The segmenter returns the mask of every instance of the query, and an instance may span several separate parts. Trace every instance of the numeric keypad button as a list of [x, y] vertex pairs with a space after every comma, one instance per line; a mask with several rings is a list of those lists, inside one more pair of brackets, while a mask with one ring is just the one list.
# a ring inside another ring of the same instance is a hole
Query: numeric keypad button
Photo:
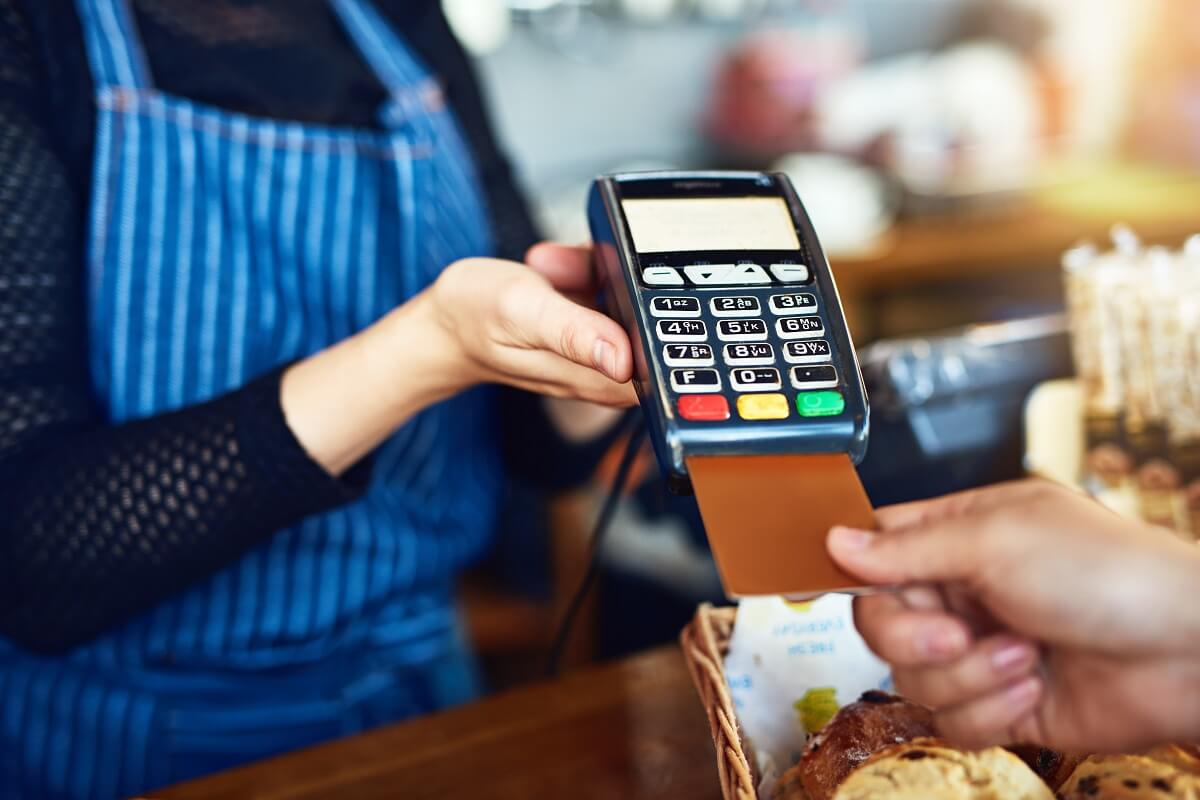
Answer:
[[716, 369], [673, 369], [670, 374], [671, 388], [678, 393], [707, 393], [718, 391], [721, 386], [720, 376]]
[[699, 299], [695, 297], [681, 296], [659, 296], [652, 298], [650, 308], [652, 316], [659, 318], [692, 318], [701, 316], [701, 308]]
[[801, 367], [792, 367], [790, 371], [791, 383], [794, 388], [800, 390], [811, 390], [835, 388], [838, 384], [838, 378], [836, 368], [830, 365]]
[[761, 319], [735, 319], [733, 320], [719, 320], [717, 324], [718, 336], [721, 341], [730, 342], [765, 341], [768, 337], [768, 328], [766, 322]]
[[715, 317], [753, 317], [761, 313], [761, 307], [758, 298], [751, 296], [730, 296], [728, 297], [718, 297], [710, 299], [710, 310]]
[[713, 348], [707, 344], [666, 344], [663, 351], [664, 360], [667, 365], [673, 367], [697, 367], [712, 366], [714, 362]]
[[825, 332], [821, 320], [815, 316], [795, 316], [781, 318], [776, 321], [776, 331], [780, 338], [787, 340], [794, 339], [820, 338]]
[[779, 371], [774, 368], [739, 368], [730, 371], [731, 386], [735, 390], [741, 392], [768, 391], [778, 391], [781, 387], [781, 379]]
[[791, 341], [784, 343], [784, 357], [787, 362], [794, 364], [812, 364], [828, 362], [832, 359], [830, 343], [823, 339], [814, 339], [816, 340]]
[[810, 293], [791, 293], [787, 294], [779, 294], [771, 296], [769, 302], [771, 311], [778, 315], [790, 315], [813, 314], [817, 312], [817, 301], [815, 295]]
[[706, 340], [708, 333], [706, 325], [703, 321], [683, 319], [685, 320], [658, 320], [657, 325], [657, 334], [662, 342], [702, 342]]
[[726, 363], [731, 366], [768, 366], [775, 363], [775, 353], [771, 344], [765, 343], [746, 343], [742, 344], [724, 344], [723, 356]]

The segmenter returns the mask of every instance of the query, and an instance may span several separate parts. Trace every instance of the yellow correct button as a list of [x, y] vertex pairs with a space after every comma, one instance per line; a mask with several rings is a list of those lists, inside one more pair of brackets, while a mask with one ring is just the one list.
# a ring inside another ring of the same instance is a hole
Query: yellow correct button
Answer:
[[784, 419], [788, 417], [789, 411], [787, 399], [783, 394], [748, 394], [739, 396], [737, 404], [739, 415], [746, 420], [759, 420]]

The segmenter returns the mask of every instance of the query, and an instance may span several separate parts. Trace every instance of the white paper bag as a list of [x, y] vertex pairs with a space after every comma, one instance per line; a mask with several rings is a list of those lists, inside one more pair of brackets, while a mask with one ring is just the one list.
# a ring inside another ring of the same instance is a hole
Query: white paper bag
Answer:
[[808, 736], [820, 729], [841, 706], [857, 700], [862, 692], [873, 689], [892, 690], [888, 667], [871, 653], [853, 625], [850, 595], [829, 594], [807, 603], [789, 602], [777, 597], [749, 598], [741, 601], [724, 667], [742, 731], [753, 747], [761, 774], [760, 797], [770, 792], [781, 773], [797, 761]]

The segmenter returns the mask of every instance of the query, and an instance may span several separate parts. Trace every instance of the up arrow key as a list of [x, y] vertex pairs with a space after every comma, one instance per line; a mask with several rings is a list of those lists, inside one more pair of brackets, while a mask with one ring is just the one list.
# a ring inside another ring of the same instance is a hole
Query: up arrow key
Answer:
[[771, 281], [770, 277], [762, 267], [756, 264], [750, 263], [742, 263], [734, 266], [728, 277], [729, 283], [742, 284], [769, 284]]

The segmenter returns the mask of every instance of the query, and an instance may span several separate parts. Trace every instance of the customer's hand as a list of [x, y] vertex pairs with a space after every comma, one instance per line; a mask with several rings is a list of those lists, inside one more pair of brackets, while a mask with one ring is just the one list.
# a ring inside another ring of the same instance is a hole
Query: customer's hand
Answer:
[[897, 691], [933, 707], [944, 736], [971, 747], [1022, 741], [1073, 751], [1133, 750], [1167, 741], [1200, 739], [1200, 549], [1148, 525], [1118, 517], [1090, 499], [1045, 482], [1026, 481], [879, 510], [880, 533], [834, 528], [828, 542], [830, 553], [847, 570], [868, 583], [903, 588], [856, 599], [856, 623], [872, 649], [893, 666]]
[[589, 305], [595, 295], [589, 249], [546, 244], [530, 250], [527, 265], [495, 259], [466, 259], [450, 265], [419, 302], [427, 302], [434, 346], [447, 346], [452, 353], [450, 367], [463, 387], [482, 382], [503, 383], [553, 397], [580, 399], [611, 406], [628, 406], [637, 402], [631, 383], [633, 350], [622, 326]]

